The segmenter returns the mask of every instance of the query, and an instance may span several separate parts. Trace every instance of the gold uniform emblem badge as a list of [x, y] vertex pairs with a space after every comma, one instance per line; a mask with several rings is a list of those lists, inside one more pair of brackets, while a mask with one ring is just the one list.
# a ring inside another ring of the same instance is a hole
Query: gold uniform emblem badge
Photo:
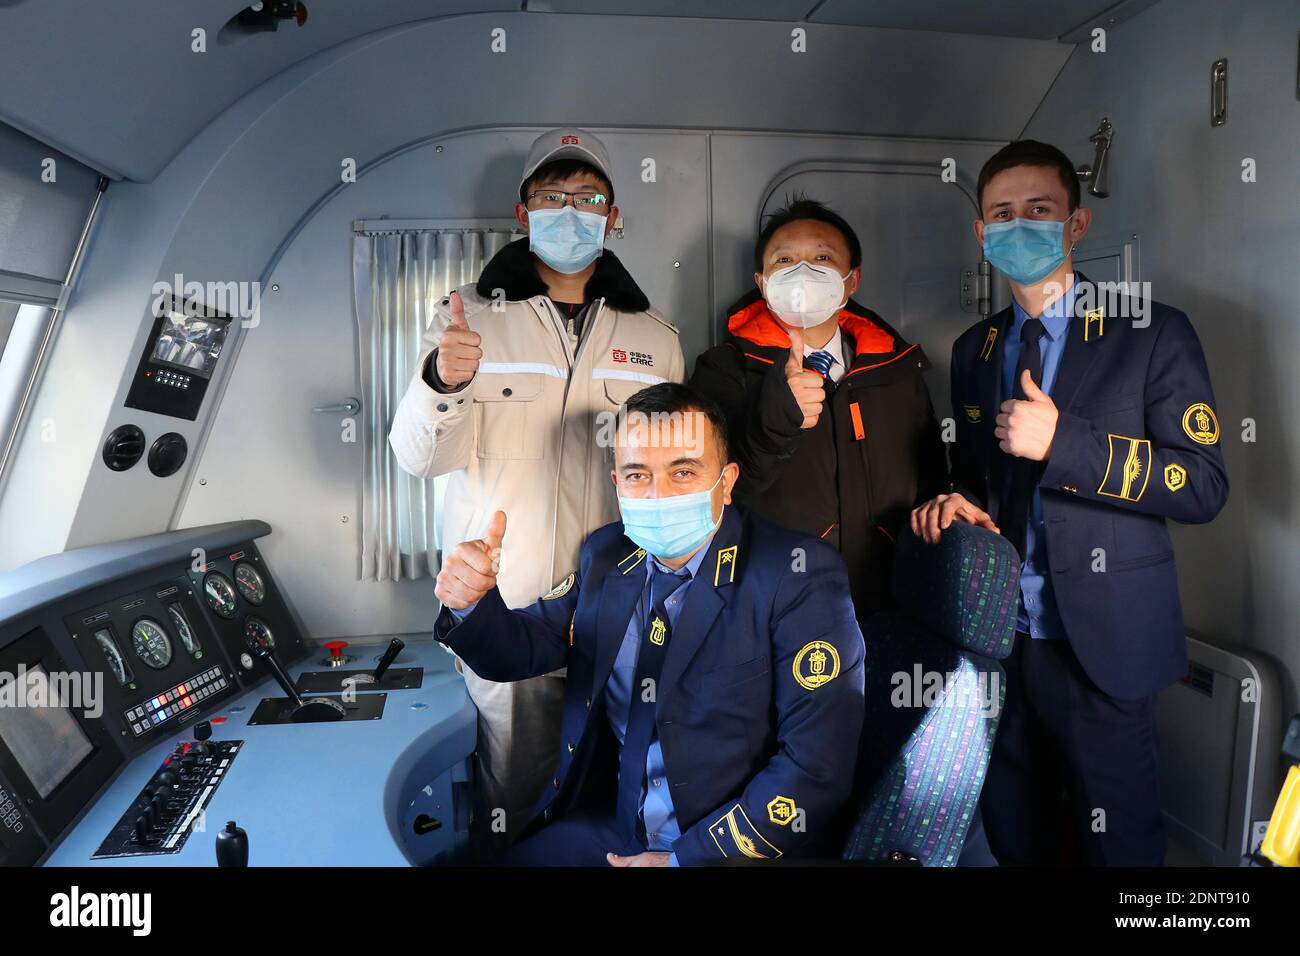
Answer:
[[994, 325], [989, 328], [984, 344], [981, 349], [980, 356], [981, 360], [987, 361], [992, 354], [994, 345], [998, 335], [998, 327]]
[[964, 411], [967, 418], [970, 423], [979, 423], [982, 418], [982, 408], [978, 405], [963, 405]]
[[553, 600], [564, 596], [572, 587], [576, 579], [574, 572], [570, 572], [570, 574], [545, 595], [543, 595], [542, 600]]
[[1175, 463], [1171, 463], [1164, 468], [1164, 481], [1167, 488], [1171, 491], [1178, 491], [1186, 484], [1187, 478], [1187, 473], [1184, 467]]
[[1219, 438], [1219, 425], [1212, 409], [1206, 403], [1195, 403], [1186, 410], [1182, 418], [1182, 426], [1186, 434], [1193, 440], [1199, 443], [1208, 445], [1216, 443]]
[[834, 679], [840, 672], [840, 658], [834, 646], [824, 641], [814, 641], [805, 645], [797, 654], [792, 665], [793, 675], [798, 684], [807, 690], [814, 690]]
[[[1084, 318], [1084, 341], [1088, 343], [1093, 337], [1100, 338], [1104, 333], [1104, 319], [1105, 317], [1103, 308], [1102, 309], [1086, 310]], [[1095, 322], [1095, 335], [1091, 334]]]
[[646, 555], [645, 549], [638, 547], [618, 562], [618, 566], [621, 570], [622, 575], [626, 575], [632, 570], [639, 565]]
[[666, 631], [666, 625], [664, 621], [656, 615], [652, 622], [649, 637], [650, 642], [657, 646], [661, 646], [665, 643]]
[[[738, 552], [738, 544], [717, 551], [717, 562], [715, 566], [715, 588], [721, 583], [734, 583], [736, 560]], [[721, 582], [721, 575], [725, 567], [728, 575], [726, 582]]]
[[787, 826], [796, 816], [798, 809], [793, 798], [778, 795], [766, 805], [770, 822], [782, 826]]

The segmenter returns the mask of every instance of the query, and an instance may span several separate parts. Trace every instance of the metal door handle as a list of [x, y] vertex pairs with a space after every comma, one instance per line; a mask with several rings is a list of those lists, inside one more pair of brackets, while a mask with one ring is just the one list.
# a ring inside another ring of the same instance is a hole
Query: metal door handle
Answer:
[[354, 398], [347, 398], [342, 403], [330, 405], [318, 406], [313, 407], [313, 412], [322, 413], [337, 413], [341, 412], [350, 415], [355, 415], [360, 409], [360, 403], [358, 399]]

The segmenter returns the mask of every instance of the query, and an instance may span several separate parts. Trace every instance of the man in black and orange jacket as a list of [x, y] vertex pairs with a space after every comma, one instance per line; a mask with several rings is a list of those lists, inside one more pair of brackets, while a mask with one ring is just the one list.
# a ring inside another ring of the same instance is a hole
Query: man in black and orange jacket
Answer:
[[889, 586], [894, 538], [916, 504], [947, 489], [946, 458], [923, 373], [929, 364], [919, 345], [908, 343], [878, 316], [850, 299], [860, 279], [861, 245], [845, 219], [819, 203], [802, 198], [768, 218], [755, 247], [757, 286], [730, 308], [726, 341], [700, 355], [690, 385], [719, 403], [727, 417], [733, 455], [740, 467], [736, 499], [768, 519], [795, 531], [823, 538], [839, 550], [848, 568], [852, 594], [859, 621], [890, 605]]

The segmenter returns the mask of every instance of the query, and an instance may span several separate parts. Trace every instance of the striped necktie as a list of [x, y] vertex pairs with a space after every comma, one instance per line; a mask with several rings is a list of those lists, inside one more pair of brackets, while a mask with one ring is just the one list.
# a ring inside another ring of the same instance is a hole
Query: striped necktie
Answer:
[[834, 357], [827, 350], [817, 350], [807, 355], [804, 359], [803, 364], [804, 368], [819, 373], [824, 378], [830, 380], [830, 371], [835, 361]]

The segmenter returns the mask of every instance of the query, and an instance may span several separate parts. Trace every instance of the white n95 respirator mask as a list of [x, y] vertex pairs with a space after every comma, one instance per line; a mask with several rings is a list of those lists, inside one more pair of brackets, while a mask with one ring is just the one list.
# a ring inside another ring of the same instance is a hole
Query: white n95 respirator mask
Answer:
[[845, 297], [845, 279], [834, 268], [816, 265], [802, 261], [793, 266], [778, 270], [766, 278], [762, 291], [769, 308], [784, 322], [792, 327], [811, 328], [824, 322], [841, 310]]

